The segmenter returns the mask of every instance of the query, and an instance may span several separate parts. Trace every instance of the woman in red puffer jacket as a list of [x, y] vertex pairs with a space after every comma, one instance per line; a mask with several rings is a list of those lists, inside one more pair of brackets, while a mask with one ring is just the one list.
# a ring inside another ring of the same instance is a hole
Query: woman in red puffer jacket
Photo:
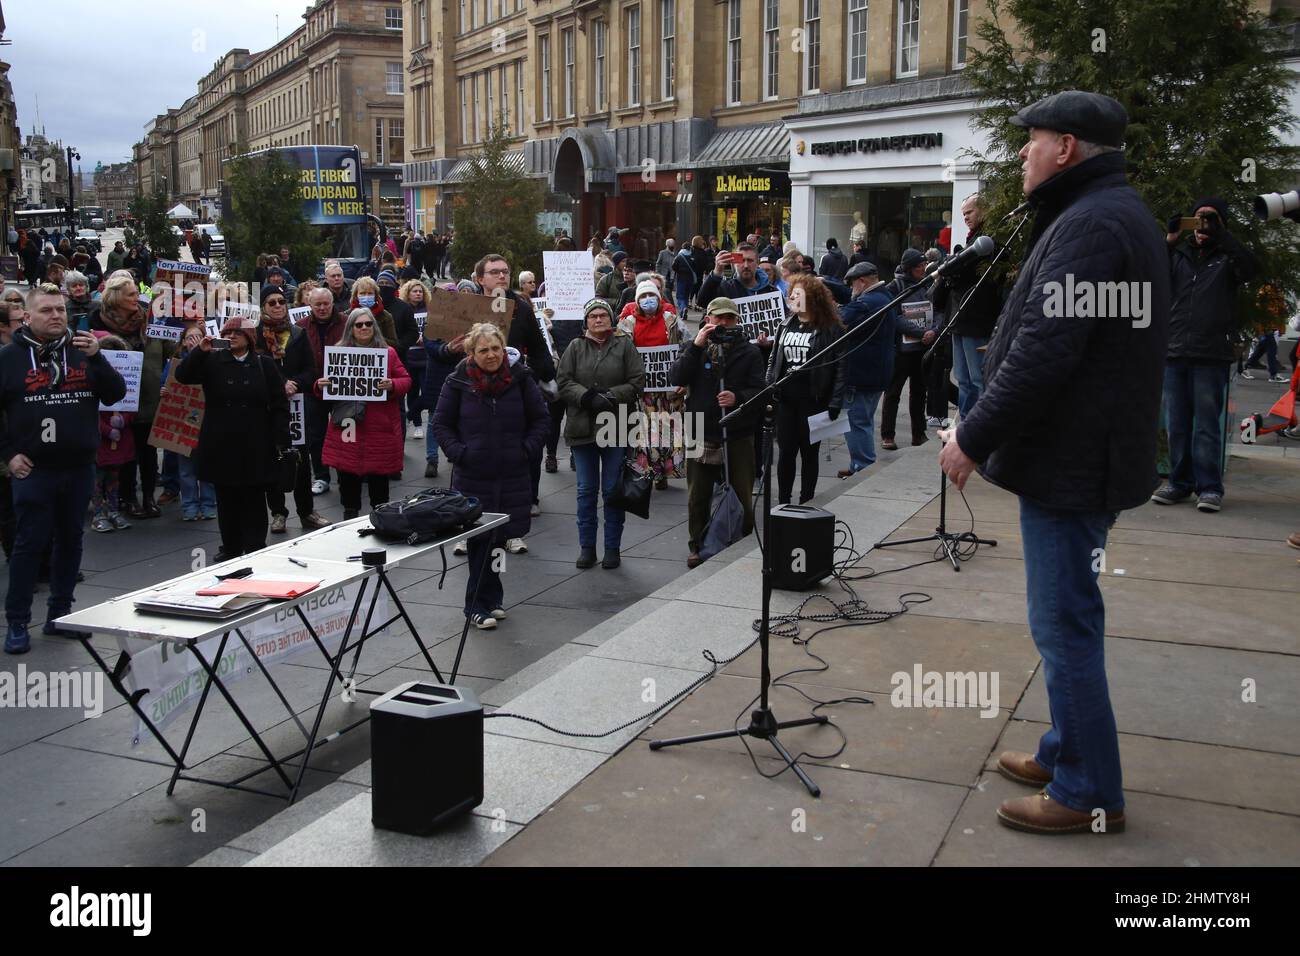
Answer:
[[[338, 344], [342, 347], [386, 349], [388, 355], [387, 376], [377, 384], [386, 393], [384, 401], [355, 402], [349, 399], [328, 400], [330, 419], [323, 449], [323, 462], [338, 469], [341, 501], [345, 520], [359, 516], [363, 478], [367, 485], [372, 508], [389, 500], [389, 479], [394, 476], [400, 478], [404, 449], [399, 398], [410, 389], [411, 380], [395, 349], [385, 341], [370, 310], [358, 307], [349, 316]], [[323, 389], [330, 381], [322, 377], [315, 384], [316, 394], [323, 398]]]

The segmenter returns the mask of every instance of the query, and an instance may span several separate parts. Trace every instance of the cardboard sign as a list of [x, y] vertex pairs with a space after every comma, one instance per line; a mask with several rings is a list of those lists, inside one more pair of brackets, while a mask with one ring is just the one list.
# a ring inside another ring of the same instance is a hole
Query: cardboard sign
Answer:
[[413, 316], [417, 324], [420, 337], [423, 338], [424, 330], [427, 321], [428, 313], [427, 311], [417, 311]]
[[551, 321], [581, 321], [585, 304], [595, 297], [593, 272], [594, 264], [592, 253], [588, 250], [578, 251], [543, 251], [544, 271], [548, 306], [554, 310]]
[[256, 328], [260, 321], [261, 315], [259, 307], [255, 305], [230, 301], [225, 301], [222, 307], [223, 324], [225, 319], [232, 317], [240, 317], [242, 328]]
[[290, 322], [295, 324], [311, 315], [311, 306], [298, 306], [289, 308], [288, 314]]
[[99, 404], [99, 411], [122, 412], [137, 412], [139, 408], [140, 390], [144, 352], [106, 350], [102, 350], [102, 354], [111, 366], [122, 375], [126, 383], [127, 391], [122, 400], [112, 405]]
[[490, 323], [497, 326], [506, 337], [515, 307], [513, 300], [507, 297], [488, 296], [462, 292], [452, 292], [434, 288], [428, 310], [425, 337], [431, 340], [441, 339], [446, 342], [464, 334], [473, 326], [480, 323]]
[[739, 299], [735, 301], [739, 314], [739, 324], [751, 342], [756, 341], [760, 333], [766, 333], [769, 338], [775, 338], [777, 331], [785, 320], [784, 309], [781, 292], [772, 292]]
[[290, 425], [289, 425], [291, 444], [295, 446], [302, 446], [306, 444], [305, 425], [305, 407], [304, 396], [300, 393], [289, 396]]
[[166, 391], [161, 397], [150, 433], [149, 444], [189, 457], [197, 445], [205, 407], [202, 387], [179, 384], [175, 378], [175, 366], [179, 363], [173, 363], [165, 384]]
[[327, 346], [325, 350], [324, 377], [331, 380], [331, 384], [322, 390], [323, 399], [330, 400], [371, 401], [380, 402], [387, 400], [388, 393], [379, 389], [377, 382], [388, 377], [388, 349]]
[[[154, 281], [155, 293], [152, 305], [154, 318], [165, 315], [171, 318], [195, 320], [205, 316], [207, 309], [208, 285], [211, 274], [211, 266], [182, 261], [160, 260], [157, 264]], [[158, 285], [162, 284], [166, 287], [159, 290]]]
[[670, 382], [670, 372], [678, 357], [680, 345], [673, 344], [665, 346], [637, 348], [645, 366], [644, 392], [675, 392], [675, 387]]

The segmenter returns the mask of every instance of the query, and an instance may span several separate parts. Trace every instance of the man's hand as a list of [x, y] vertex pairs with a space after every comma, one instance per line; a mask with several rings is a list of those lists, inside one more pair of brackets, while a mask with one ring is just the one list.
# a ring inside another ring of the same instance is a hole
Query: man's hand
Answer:
[[725, 275], [725, 266], [731, 262], [731, 253], [725, 252], [719, 252], [715, 259], [715, 264], [714, 273], [719, 276]]
[[959, 491], [963, 490], [968, 479], [977, 467], [977, 463], [966, 455], [961, 449], [956, 440], [956, 428], [939, 431], [939, 438], [944, 443], [939, 456], [940, 468]]
[[98, 338], [89, 332], [77, 332], [72, 338], [71, 343], [88, 357], [93, 357], [99, 350]]
[[316, 381], [315, 386], [323, 391], [325, 389], [331, 384], [331, 379], [327, 377], [322, 377]]
[[732, 408], [736, 403], [736, 397], [733, 391], [725, 390], [718, 393], [717, 399], [718, 403], [721, 408]]
[[697, 347], [702, 348], [706, 346], [709, 337], [714, 327], [714, 324], [701, 324], [700, 328], [695, 337], [694, 344]]
[[936, 332], [933, 330], [927, 330], [922, 337], [922, 344], [927, 346], [933, 343], [936, 337]]
[[392, 380], [388, 378], [382, 378], [376, 384], [381, 391], [390, 392], [394, 389], [394, 384]]
[[10, 473], [14, 478], [21, 479], [28, 477], [31, 473], [33, 468], [33, 464], [29, 458], [22, 454], [18, 454], [9, 460], [8, 466]]
[[295, 381], [290, 379], [285, 382], [285, 392], [287, 396], [293, 396], [299, 391]]

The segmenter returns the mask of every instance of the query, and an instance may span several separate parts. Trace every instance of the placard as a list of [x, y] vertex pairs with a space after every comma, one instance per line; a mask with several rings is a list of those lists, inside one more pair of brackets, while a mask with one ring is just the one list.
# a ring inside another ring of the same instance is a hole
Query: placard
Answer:
[[[155, 294], [153, 302], [153, 315], [192, 320], [202, 318], [206, 312], [211, 266], [189, 262], [170, 260], [160, 260], [156, 267], [154, 282]], [[165, 290], [157, 288], [161, 284], [165, 286]]]
[[463, 292], [452, 292], [435, 288], [429, 305], [425, 337], [431, 340], [442, 340], [446, 342], [464, 334], [475, 324], [490, 323], [497, 326], [506, 337], [514, 311], [514, 302], [508, 297], [489, 296]]
[[289, 428], [292, 446], [302, 446], [306, 444], [305, 425], [305, 405], [303, 393], [295, 393], [289, 397], [289, 407], [290, 417]]
[[775, 338], [778, 330], [785, 320], [784, 309], [781, 292], [771, 292], [735, 300], [739, 315], [739, 324], [751, 342], [756, 341], [760, 333], [766, 333], [769, 338]]
[[547, 304], [553, 310], [552, 321], [582, 321], [584, 305], [595, 297], [593, 273], [594, 261], [590, 250], [576, 251], [543, 251], [543, 257]]
[[144, 352], [111, 350], [100, 350], [107, 362], [122, 375], [126, 383], [127, 390], [123, 399], [112, 405], [99, 404], [100, 412], [135, 412], [139, 410], [140, 389], [143, 360]]
[[205, 335], [211, 338], [221, 338], [221, 332], [222, 320], [218, 319], [205, 319]]
[[388, 349], [327, 346], [325, 352], [324, 378], [331, 379], [331, 384], [322, 390], [323, 399], [330, 400], [370, 401], [379, 402], [387, 400], [388, 393], [378, 388], [378, 382], [388, 377]]
[[260, 320], [261, 315], [259, 307], [250, 303], [243, 303], [227, 300], [222, 307], [223, 320], [232, 317], [237, 317], [241, 319], [241, 327], [246, 328], [256, 328]]
[[309, 317], [312, 311], [310, 306], [296, 306], [289, 309], [288, 314], [290, 323], [296, 323]]
[[149, 444], [189, 457], [197, 445], [204, 412], [204, 399], [202, 386], [180, 384], [175, 377], [175, 368], [178, 363], [173, 362], [158, 406], [150, 433]]
[[414, 319], [416, 322], [419, 332], [419, 336], [423, 339], [424, 329], [427, 321], [428, 313], [427, 311], [418, 311], [413, 314]]
[[151, 317], [144, 333], [145, 337], [159, 339], [179, 343], [185, 331], [186, 319], [167, 315], [159, 315]]
[[[927, 330], [932, 329], [933, 319], [933, 305], [928, 301], [901, 303], [902, 316], [906, 320], [922, 323]], [[907, 334], [905, 331], [902, 336], [902, 342], [909, 344], [914, 344], [922, 341], [921, 337]]]
[[643, 392], [675, 392], [675, 387], [670, 382], [670, 372], [678, 357], [680, 346], [675, 344], [664, 346], [638, 348], [644, 364], [645, 374]]

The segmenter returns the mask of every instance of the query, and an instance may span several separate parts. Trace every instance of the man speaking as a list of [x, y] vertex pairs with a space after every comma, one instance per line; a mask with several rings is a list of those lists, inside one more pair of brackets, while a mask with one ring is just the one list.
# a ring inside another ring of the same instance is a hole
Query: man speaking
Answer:
[[[1143, 504], [1156, 486], [1156, 437], [1168, 327], [1170, 292], [1166, 248], [1157, 222], [1126, 178], [1122, 146], [1128, 118], [1120, 102], [1096, 93], [1066, 90], [1022, 109], [1011, 121], [1030, 131], [1022, 151], [1023, 188], [1036, 217], [1017, 281], [1004, 306], [985, 357], [985, 387], [978, 402], [953, 433], [945, 433], [940, 465], [960, 490], [977, 466], [984, 478], [1019, 495], [1030, 630], [1041, 656], [1053, 722], [1034, 754], [1003, 753], [999, 770], [1011, 779], [1040, 788], [1039, 794], [1003, 802], [997, 818], [1011, 828], [1045, 834], [1124, 829], [1124, 803], [1118, 741], [1104, 666], [1104, 605], [1097, 581], [1098, 558], [1119, 511]], [[1085, 300], [1059, 302], [1060, 288], [1092, 292], [1091, 308]]]
[[98, 349], [98, 340], [90, 332], [69, 332], [65, 300], [57, 285], [40, 284], [27, 295], [28, 324], [14, 333], [12, 342], [0, 351], [0, 410], [4, 417], [0, 433], [0, 452], [9, 467], [17, 534], [9, 566], [9, 588], [6, 600], [7, 629], [5, 652], [22, 654], [30, 648], [28, 629], [37, 573], [44, 553], [52, 548], [49, 607], [44, 634], [74, 637], [53, 625], [53, 620], [70, 612], [82, 551], [82, 534], [94, 481], [96, 456], [100, 445], [99, 404], [113, 405], [124, 397], [127, 385]]

